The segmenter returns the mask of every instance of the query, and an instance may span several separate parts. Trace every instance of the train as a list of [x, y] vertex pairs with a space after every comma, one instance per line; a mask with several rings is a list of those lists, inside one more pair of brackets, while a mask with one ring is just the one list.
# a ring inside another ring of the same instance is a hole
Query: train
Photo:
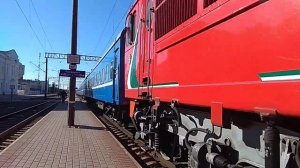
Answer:
[[77, 94], [92, 102], [96, 103], [100, 109], [125, 125], [132, 124], [135, 129], [135, 137], [144, 140], [148, 150], [154, 150], [160, 153], [164, 159], [176, 162], [186, 161], [189, 167], [214, 168], [244, 167], [273, 168], [285, 168], [300, 167], [300, 60], [300, 1], [295, 0], [146, 0], [136, 0], [127, 15], [124, 29], [77, 91]]

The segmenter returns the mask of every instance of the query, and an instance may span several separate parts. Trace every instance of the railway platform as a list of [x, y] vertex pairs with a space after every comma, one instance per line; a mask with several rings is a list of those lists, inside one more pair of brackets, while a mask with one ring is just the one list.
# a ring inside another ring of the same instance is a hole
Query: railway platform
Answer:
[[106, 128], [87, 107], [85, 104], [77, 101], [76, 103], [75, 122], [75, 127], [68, 128], [67, 123], [67, 118], [68, 114], [67, 109], [67, 102], [59, 104], [54, 110], [49, 113], [31, 128], [4, 150], [0, 154], [0, 167], [26, 167], [30, 168], [39, 167], [72, 167], [76, 168], [87, 167], [105, 167], [110, 168], [114, 167], [123, 168], [129, 167], [128, 168], [140, 167], [138, 163], [129, 155], [124, 148], [113, 136]]

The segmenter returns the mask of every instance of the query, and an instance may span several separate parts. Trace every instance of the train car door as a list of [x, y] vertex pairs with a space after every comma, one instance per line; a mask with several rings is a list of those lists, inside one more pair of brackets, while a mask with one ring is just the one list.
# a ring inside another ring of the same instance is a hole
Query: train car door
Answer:
[[125, 51], [125, 55], [126, 59], [125, 61], [126, 65], [126, 70], [125, 75], [127, 78], [127, 85], [126, 96], [134, 98], [139, 98], [144, 97], [151, 98], [151, 88], [152, 82], [151, 75], [152, 71], [153, 47], [154, 46], [153, 37], [152, 19], [154, 14], [152, 8], [153, 0], [140, 0], [135, 3], [130, 12], [127, 18], [126, 24], [127, 29]]
[[140, 17], [139, 1], [137, 1], [133, 6], [128, 14], [126, 21], [126, 32], [125, 53], [125, 75], [127, 88], [126, 93], [126, 97], [137, 98], [139, 94], [137, 91], [140, 85], [140, 70], [138, 64], [139, 66], [139, 55], [140, 51], [139, 50], [140, 41], [139, 37], [140, 29], [140, 24], [139, 20], [141, 20]]
[[118, 43], [114, 44], [113, 51], [113, 59], [111, 63], [110, 77], [112, 80], [113, 85], [112, 90], [113, 88], [112, 93], [113, 105], [116, 105], [116, 101], [119, 101], [119, 97], [118, 92], [119, 92], [119, 88], [118, 88], [120, 84], [119, 85], [119, 81], [120, 80], [116, 79], [117, 74], [119, 71], [118, 67], [118, 63], [117, 58], [120, 54], [118, 53], [119, 49], [119, 45], [116, 44]]
[[154, 40], [153, 31], [153, 24], [152, 19], [154, 14], [153, 11], [153, 0], [144, 0], [142, 4], [143, 8], [142, 9], [142, 23], [143, 23], [141, 27], [141, 46], [140, 44], [141, 50], [140, 58], [141, 62], [140, 66], [142, 81], [142, 91], [141, 93], [143, 97], [148, 97], [149, 99], [152, 95], [151, 87], [153, 82], [152, 75], [153, 71], [152, 67], [153, 63]]

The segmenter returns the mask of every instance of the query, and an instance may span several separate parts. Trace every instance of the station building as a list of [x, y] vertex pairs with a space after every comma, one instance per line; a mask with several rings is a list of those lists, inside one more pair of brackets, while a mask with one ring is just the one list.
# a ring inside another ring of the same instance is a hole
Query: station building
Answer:
[[46, 82], [45, 81], [33, 80], [27, 80], [21, 79], [19, 80], [18, 89], [18, 95], [31, 95], [44, 94], [45, 92], [45, 86]]
[[18, 85], [18, 80], [22, 79], [24, 74], [25, 68], [25, 66], [20, 63], [18, 57], [18, 56], [15, 50], [11, 50], [7, 51], [0, 51], [0, 94], [9, 94], [11, 93], [11, 89], [13, 90], [13, 94], [15, 94], [17, 93]]

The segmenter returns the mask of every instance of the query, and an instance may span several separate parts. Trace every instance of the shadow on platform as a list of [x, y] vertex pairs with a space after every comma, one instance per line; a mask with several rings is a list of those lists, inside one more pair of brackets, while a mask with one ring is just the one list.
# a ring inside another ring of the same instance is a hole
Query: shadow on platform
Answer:
[[[76, 101], [75, 106], [75, 113], [78, 109], [79, 110], [81, 111], [90, 110], [86, 104], [78, 101]], [[56, 107], [54, 111], [67, 111], [68, 109], [68, 101], [65, 101], [63, 104], [62, 102], [58, 103], [58, 105]]]
[[76, 128], [82, 129], [86, 129], [99, 130], [104, 130], [108, 131], [107, 128], [103, 127], [96, 127], [92, 126], [80, 125], [75, 125]]
[[82, 102], [76, 101], [75, 108], [75, 110], [84, 110], [82, 111], [86, 110], [89, 110], [90, 112], [90, 109], [86, 104]]

